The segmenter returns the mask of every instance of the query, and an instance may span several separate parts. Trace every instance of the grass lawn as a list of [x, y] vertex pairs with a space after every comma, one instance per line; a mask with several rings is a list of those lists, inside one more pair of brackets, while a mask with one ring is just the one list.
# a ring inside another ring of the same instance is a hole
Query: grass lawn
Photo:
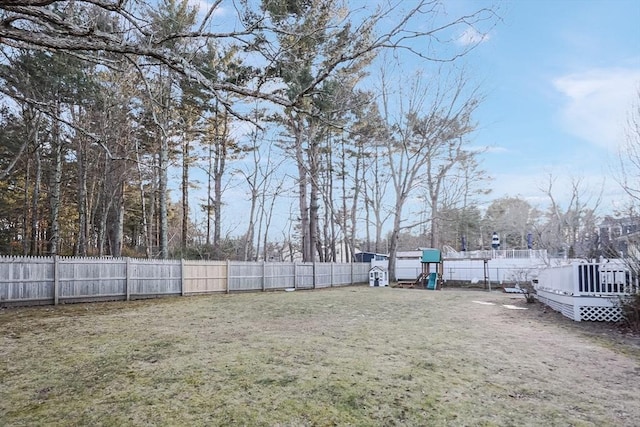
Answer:
[[[519, 295], [460, 290], [430, 291], [404, 289], [358, 287], [307, 291], [240, 294], [0, 310], [0, 426], [120, 426], [124, 425], [173, 426], [330, 426], [334, 425], [375, 426], [503, 425], [524, 426], [633, 426], [640, 421], [640, 347], [600, 336], [535, 304], [526, 306]], [[507, 309], [504, 303], [528, 310]]]

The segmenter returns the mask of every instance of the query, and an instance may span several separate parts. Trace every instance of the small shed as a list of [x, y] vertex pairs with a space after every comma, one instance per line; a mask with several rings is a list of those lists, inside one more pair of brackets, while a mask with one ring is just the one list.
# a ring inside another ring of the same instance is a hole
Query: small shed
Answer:
[[381, 261], [388, 260], [388, 255], [386, 254], [382, 254], [371, 252], [359, 252], [354, 255], [355, 261], [358, 262], [362, 262]]
[[369, 282], [371, 287], [385, 287], [389, 285], [388, 276], [388, 270], [384, 269], [379, 266], [375, 266], [369, 270]]

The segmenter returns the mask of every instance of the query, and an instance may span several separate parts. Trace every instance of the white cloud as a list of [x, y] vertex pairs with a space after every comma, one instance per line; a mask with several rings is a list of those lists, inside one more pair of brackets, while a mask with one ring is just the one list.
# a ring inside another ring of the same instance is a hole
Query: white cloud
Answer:
[[524, 172], [520, 173], [510, 173], [492, 172], [493, 181], [490, 183], [492, 191], [486, 198], [485, 202], [488, 204], [497, 199], [504, 197], [519, 197], [531, 202], [541, 195], [539, 187], [540, 177], [538, 173]]
[[593, 169], [584, 170], [569, 163], [542, 166], [531, 169], [524, 168], [518, 173], [493, 173], [492, 192], [483, 200], [485, 207], [497, 199], [503, 197], [518, 197], [525, 200], [538, 209], [544, 211], [550, 207], [550, 200], [547, 194], [550, 177], [552, 180], [552, 193], [555, 200], [562, 209], [566, 209], [571, 202], [573, 185], [579, 182], [580, 202], [592, 208], [597, 207], [596, 213], [600, 215], [608, 214], [624, 206], [627, 199], [622, 189], [607, 174], [605, 170]]
[[[191, 6], [197, 9], [199, 15], [203, 16], [207, 14], [209, 10], [213, 5], [210, 1], [204, 0], [189, 0], [188, 3]], [[213, 12], [213, 16], [223, 16], [225, 13], [224, 8], [218, 5]]]
[[488, 41], [490, 37], [489, 34], [484, 34], [476, 30], [475, 28], [469, 27], [457, 38], [456, 42], [461, 45], [467, 46], [482, 43]]
[[597, 69], [563, 76], [553, 80], [554, 88], [566, 97], [566, 101], [560, 111], [560, 119], [563, 126], [568, 132], [595, 145], [603, 147], [613, 151], [624, 138], [625, 123], [634, 101], [637, 102], [637, 94], [640, 87], [640, 70], [632, 69], [614, 68], [616, 69]]
[[504, 146], [496, 145], [490, 145], [488, 146], [482, 146], [474, 148], [471, 148], [471, 151], [474, 151], [486, 153], [508, 153], [512, 151], [508, 148]]

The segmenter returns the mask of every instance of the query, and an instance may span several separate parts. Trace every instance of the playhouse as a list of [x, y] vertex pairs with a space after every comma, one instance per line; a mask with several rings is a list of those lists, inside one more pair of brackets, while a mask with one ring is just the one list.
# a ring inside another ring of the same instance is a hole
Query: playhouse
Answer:
[[385, 287], [389, 285], [388, 278], [388, 271], [379, 266], [375, 266], [369, 270], [369, 283], [371, 287]]

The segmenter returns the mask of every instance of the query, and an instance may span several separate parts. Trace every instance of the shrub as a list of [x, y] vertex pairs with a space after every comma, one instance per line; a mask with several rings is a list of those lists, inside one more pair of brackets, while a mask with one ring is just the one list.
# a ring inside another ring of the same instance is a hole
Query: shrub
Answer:
[[535, 291], [527, 286], [524, 287], [521, 287], [521, 290], [524, 296], [527, 303], [534, 303], [535, 301]]
[[625, 298], [621, 298], [619, 303], [622, 317], [621, 322], [624, 326], [637, 333], [640, 333], [640, 292], [639, 292]]

